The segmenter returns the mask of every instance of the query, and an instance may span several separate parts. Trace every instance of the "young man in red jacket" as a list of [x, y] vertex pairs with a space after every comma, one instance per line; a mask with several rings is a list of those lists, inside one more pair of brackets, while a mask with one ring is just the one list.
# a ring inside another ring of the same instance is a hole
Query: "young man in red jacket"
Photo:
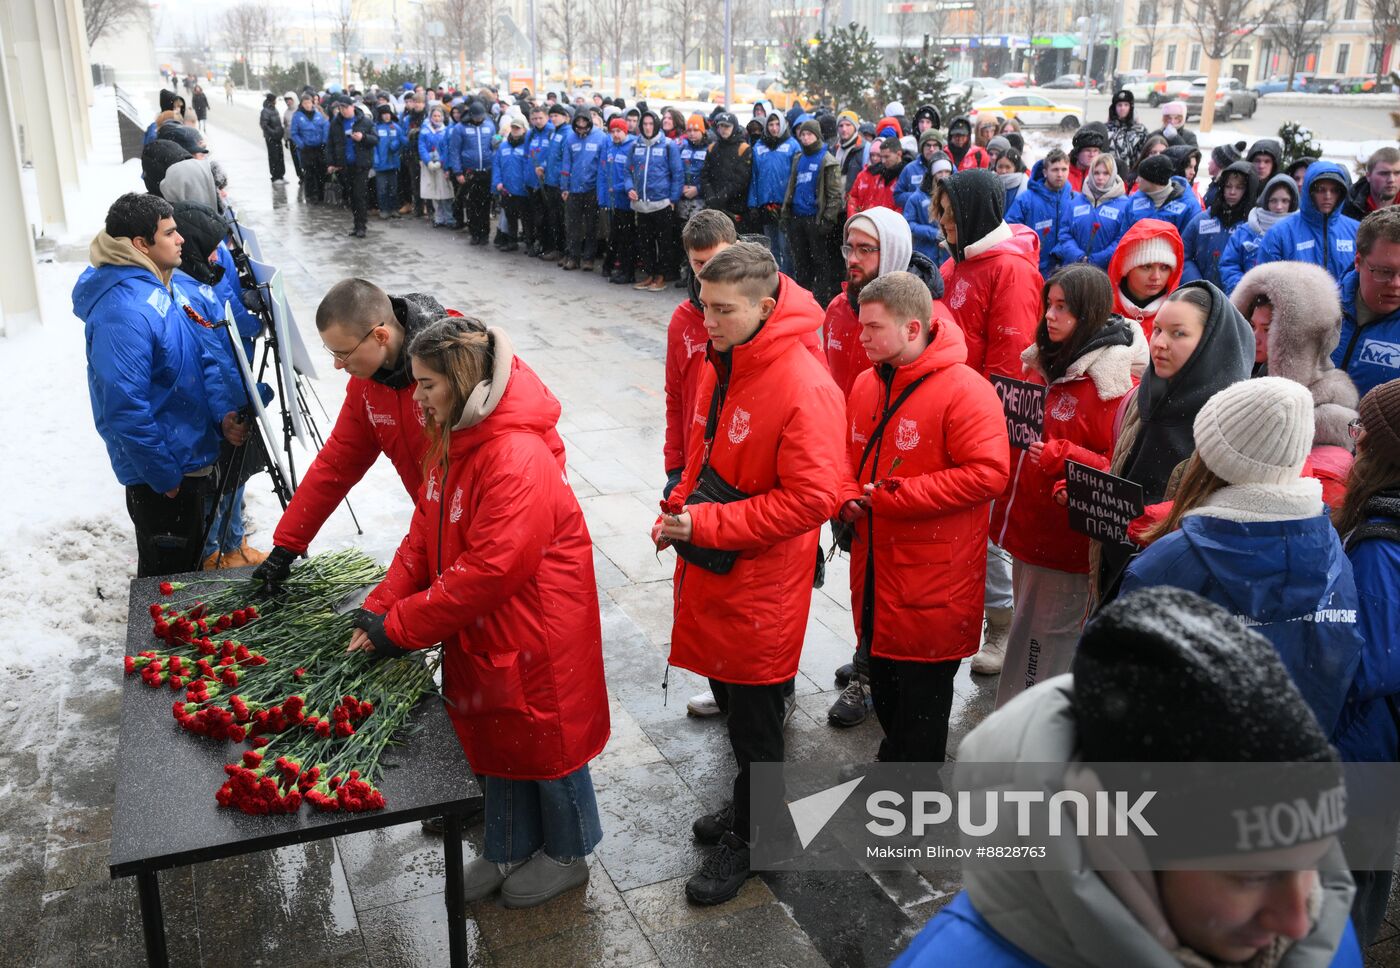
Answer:
[[878, 158], [860, 172], [847, 199], [846, 213], [848, 217], [875, 207], [883, 207], [902, 212], [894, 199], [894, 187], [907, 162], [899, 139], [891, 137], [880, 143]]
[[753, 837], [771, 835], [780, 818], [776, 803], [765, 804], [762, 816], [750, 816], [751, 764], [783, 761], [785, 749], [782, 729], [785, 684], [796, 675], [808, 617], [821, 524], [835, 512], [843, 469], [844, 406], [828, 373], [803, 340], [821, 321], [821, 309], [804, 289], [780, 283], [778, 268], [767, 248], [742, 241], [718, 253], [698, 274], [709, 348], [692, 415], [699, 433], [690, 434], [685, 471], [653, 533], [658, 545], [675, 544], [678, 552], [670, 663], [708, 677], [713, 690], [727, 694], [727, 728], [738, 765], [731, 805], [694, 823], [696, 840], [717, 846], [685, 889], [694, 904], [717, 904], [732, 898], [751, 874], [748, 847]]
[[1009, 482], [1010, 453], [1003, 408], [991, 384], [966, 364], [967, 350], [960, 328], [932, 301], [926, 284], [908, 272], [884, 274], [865, 286], [860, 295], [861, 341], [875, 367], [859, 375], [847, 403], [848, 467], [840, 518], [854, 527], [850, 567], [853, 615], [858, 639], [857, 663], [866, 663], [875, 712], [885, 733], [877, 758], [883, 762], [944, 762], [954, 679], [960, 660], [978, 651], [990, 506]]
[[[994, 374], [1022, 379], [1021, 353], [1033, 343], [1040, 316], [1040, 294], [1044, 283], [1039, 270], [1039, 237], [1033, 228], [1004, 222], [1005, 192], [995, 174], [981, 169], [957, 171], [935, 187], [930, 211], [937, 216], [952, 257], [941, 266], [945, 291], [944, 300], [968, 342], [967, 364], [987, 378]], [[974, 673], [999, 674], [1013, 608], [1010, 557], [994, 544], [987, 544], [986, 633], [983, 647], [972, 663]]]

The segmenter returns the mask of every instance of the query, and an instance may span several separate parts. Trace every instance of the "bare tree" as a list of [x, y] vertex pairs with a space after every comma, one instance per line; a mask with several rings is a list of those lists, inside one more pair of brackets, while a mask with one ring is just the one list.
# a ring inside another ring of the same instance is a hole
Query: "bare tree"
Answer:
[[541, 26], [545, 40], [553, 44], [565, 60], [565, 79], [569, 88], [573, 87], [575, 59], [580, 47], [585, 26], [582, 6], [570, 0], [552, 0], [545, 8]]
[[274, 31], [274, 21], [270, 7], [256, 0], [245, 0], [223, 12], [222, 33], [225, 42], [235, 54], [242, 58], [245, 68], [244, 80], [249, 86], [253, 83], [250, 71], [252, 58], [255, 49], [263, 45], [266, 37]]
[[1281, 0], [1272, 21], [1264, 27], [1262, 33], [1275, 45], [1287, 53], [1289, 57], [1289, 73], [1286, 90], [1292, 91], [1296, 73], [1306, 56], [1335, 25], [1336, 17], [1329, 10], [1327, 0]]
[[771, 0], [768, 22], [772, 33], [776, 38], [784, 52], [805, 44], [814, 32], [815, 25], [802, 5], [803, 0]]
[[621, 94], [621, 68], [623, 52], [631, 34], [637, 33], [635, 26], [638, 10], [638, 0], [594, 0], [591, 5], [592, 31], [596, 38], [600, 58], [610, 61], [614, 78], [615, 94]]
[[1232, 54], [1240, 44], [1274, 19], [1279, 0], [1190, 0], [1188, 6], [1190, 31], [1200, 44], [1208, 63], [1200, 127], [1203, 132], [1211, 131], [1214, 121], [1214, 106], [1222, 59]]
[[436, 4], [418, 6], [418, 14], [414, 20], [409, 39], [414, 51], [429, 68], [437, 68], [439, 51], [445, 32], [445, 28], [441, 20], [437, 19], [438, 12]]
[[1384, 65], [1384, 51], [1394, 49], [1396, 44], [1400, 42], [1400, 0], [1369, 0], [1372, 13], [1373, 31], [1381, 53], [1377, 56], [1377, 83], [1381, 82]]
[[1159, 18], [1157, 0], [1140, 0], [1135, 27], [1138, 36], [1143, 42], [1140, 46], [1145, 47], [1147, 52], [1145, 69], [1150, 73], [1162, 35], [1162, 30]]
[[498, 54], [505, 37], [506, 29], [502, 16], [502, 10], [497, 0], [475, 0], [475, 16], [477, 48], [485, 53], [490, 74], [493, 79], [497, 76]]
[[697, 37], [699, 30], [697, 19], [699, 0], [662, 0], [661, 11], [664, 20], [663, 29], [679, 61], [679, 75], [681, 87], [681, 98], [685, 98], [687, 64], [690, 56], [698, 49]]
[[349, 84], [350, 51], [358, 45], [358, 30], [355, 24], [359, 18], [358, 0], [338, 0], [338, 4], [331, 15], [331, 34], [333, 47], [341, 54], [342, 70], [341, 84]]
[[434, 19], [443, 25], [443, 38], [449, 53], [456, 52], [458, 66], [457, 83], [459, 87], [465, 87], [467, 83], [466, 70], [466, 51], [471, 44], [474, 32], [475, 0], [435, 0], [433, 7]]
[[[995, 34], [998, 25], [1000, 12], [995, 3], [990, 0], [983, 0], [976, 5], [974, 12], [974, 22], [976, 32], [980, 39]], [[975, 73], [984, 75], [987, 71], [987, 61], [991, 51], [979, 44], [974, 59], [976, 67]]]
[[149, 16], [149, 7], [145, 0], [87, 0], [84, 7], [86, 33], [89, 44], [94, 44], [102, 37], [122, 26]]

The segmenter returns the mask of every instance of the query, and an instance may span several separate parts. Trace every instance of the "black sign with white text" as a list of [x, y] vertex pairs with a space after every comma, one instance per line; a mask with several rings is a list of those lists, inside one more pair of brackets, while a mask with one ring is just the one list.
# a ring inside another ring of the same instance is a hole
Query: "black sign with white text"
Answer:
[[1106, 544], [1117, 544], [1132, 548], [1137, 546], [1128, 538], [1128, 525], [1145, 510], [1142, 485], [1072, 461], [1066, 461], [1066, 483], [1070, 528]]
[[1046, 387], [993, 374], [990, 378], [1003, 405], [1009, 438], [1011, 446], [1025, 450], [1042, 438]]

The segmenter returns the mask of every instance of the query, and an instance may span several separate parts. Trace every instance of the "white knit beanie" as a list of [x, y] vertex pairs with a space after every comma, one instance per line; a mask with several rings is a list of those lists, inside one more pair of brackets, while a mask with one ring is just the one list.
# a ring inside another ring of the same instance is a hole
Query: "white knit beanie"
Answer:
[[885, 107], [884, 115], [890, 117], [903, 117], [905, 112], [902, 103], [898, 101], [891, 101]]
[[1240, 381], [1216, 393], [1203, 405], [1193, 424], [1197, 453], [1209, 469], [1230, 484], [1282, 485], [1298, 478], [1312, 446], [1314, 428], [1313, 401], [1309, 390], [1297, 382], [1277, 377], [1265, 377]]
[[1178, 266], [1178, 259], [1175, 251], [1167, 239], [1160, 236], [1154, 236], [1134, 242], [1126, 253], [1123, 264], [1123, 271], [1126, 272], [1139, 266], [1159, 263], [1168, 265], [1174, 269]]

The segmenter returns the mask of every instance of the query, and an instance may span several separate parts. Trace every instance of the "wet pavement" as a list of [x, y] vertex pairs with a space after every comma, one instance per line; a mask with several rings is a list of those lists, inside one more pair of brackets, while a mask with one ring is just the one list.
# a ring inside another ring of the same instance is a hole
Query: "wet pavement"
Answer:
[[[362, 275], [391, 292], [427, 290], [452, 307], [507, 328], [516, 347], [561, 400], [570, 475], [594, 537], [613, 737], [592, 768], [606, 836], [592, 860], [590, 884], [533, 911], [508, 911], [489, 901], [470, 906], [472, 965], [751, 966], [884, 966], [958, 888], [955, 875], [941, 881], [912, 872], [773, 874], [751, 879], [734, 901], [709, 909], [687, 905], [681, 886], [701, 859], [689, 832], [694, 817], [723, 803], [732, 780], [732, 757], [721, 721], [687, 718], [684, 700], [705, 687], [699, 677], [673, 668], [663, 692], [671, 617], [671, 552], [656, 555], [647, 537], [662, 484], [664, 328], [680, 292], [643, 293], [517, 255], [468, 246], [464, 235], [430, 227], [426, 220], [371, 221], [367, 240], [348, 239], [349, 211], [301, 205], [294, 178], [269, 186], [254, 106], [216, 106], [209, 135], [244, 219], [259, 231], [267, 260], [283, 268], [297, 314], [306, 327], [323, 290], [341, 277]], [[442, 844], [412, 824], [167, 872], [161, 875], [172, 965], [213, 966], [297, 963], [301, 968], [446, 965]], [[144, 959], [134, 881], [106, 878], [122, 636], [94, 636], [89, 654], [70, 671], [89, 685], [65, 699], [50, 746], [9, 751], [1, 786], [24, 796], [0, 796], [0, 826], [14, 849], [1, 862], [2, 966], [141, 965]], [[837, 696], [831, 671], [850, 657], [853, 640], [845, 560], [838, 556], [814, 599], [787, 743], [791, 760], [872, 760], [880, 735], [875, 719], [848, 731], [827, 726], [825, 711]], [[957, 679], [949, 751], [990, 709], [996, 681], [970, 675], [965, 664]], [[1400, 930], [1390, 925], [1368, 963], [1400, 966]], [[402, 500], [367, 483], [352, 495], [364, 508]], [[369, 536], [366, 545], [385, 555], [398, 543], [398, 534]], [[329, 408], [342, 382], [338, 373], [324, 378], [321, 395]], [[469, 857], [481, 847], [479, 826], [466, 838]]]

